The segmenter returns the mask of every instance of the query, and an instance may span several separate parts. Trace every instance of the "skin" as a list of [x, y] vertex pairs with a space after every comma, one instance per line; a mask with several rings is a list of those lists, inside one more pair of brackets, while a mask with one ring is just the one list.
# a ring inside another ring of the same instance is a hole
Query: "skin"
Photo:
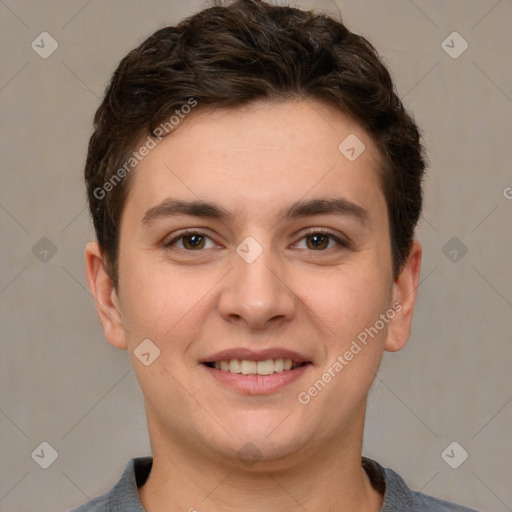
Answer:
[[[193, 113], [141, 161], [134, 173], [120, 228], [119, 289], [113, 287], [96, 241], [88, 244], [86, 251], [87, 275], [107, 341], [121, 349], [127, 349], [144, 396], [154, 463], [147, 483], [139, 489], [140, 500], [148, 512], [196, 510], [221, 511], [302, 510], [379, 511], [383, 498], [371, 485], [360, 463], [367, 396], [385, 351], [400, 351], [409, 337], [421, 265], [421, 246], [416, 239], [398, 280], [393, 279], [389, 229], [385, 199], [377, 179], [378, 155], [371, 139], [359, 125], [340, 112], [317, 101], [257, 102], [248, 107]], [[226, 388], [211, 377], [199, 360], [218, 351], [235, 347], [257, 349], [280, 347], [302, 352], [312, 363], [299, 379], [268, 395], [248, 395]], [[306, 406], [298, 402], [298, 393], [306, 391], [349, 347], [358, 334], [374, 324], [398, 300], [402, 309]], [[234, 214], [233, 219], [221, 220], [185, 215], [159, 217], [144, 223], [146, 212], [168, 198], [214, 202]], [[296, 200], [345, 198], [368, 211], [365, 223], [352, 215], [326, 214], [281, 219], [280, 212]], [[160, 355], [149, 367], [142, 364], [133, 353], [143, 339], [150, 339], [160, 350]], [[349, 134], [355, 134], [367, 147], [352, 163], [337, 148]], [[248, 235], [254, 238], [264, 251], [253, 263], [247, 263], [235, 250]], [[236, 456], [248, 441], [258, 448], [260, 459], [251, 466]], [[331, 238], [307, 236], [308, 227], [328, 231], [351, 242], [346, 248]], [[206, 238], [182, 238], [170, 246], [164, 245], [187, 228], [199, 230]]]

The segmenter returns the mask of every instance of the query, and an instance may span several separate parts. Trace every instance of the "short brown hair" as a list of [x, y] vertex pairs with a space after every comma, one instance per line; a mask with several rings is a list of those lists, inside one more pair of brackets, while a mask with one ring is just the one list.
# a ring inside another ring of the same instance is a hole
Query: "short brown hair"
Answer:
[[388, 209], [394, 277], [398, 276], [412, 246], [414, 231], [422, 210], [422, 180], [425, 169], [425, 156], [418, 128], [398, 97], [389, 73], [372, 44], [363, 37], [349, 31], [342, 22], [325, 15], [284, 6], [271, 5], [259, 0], [238, 0], [228, 5], [216, 4], [172, 26], [157, 31], [123, 58], [115, 72], [94, 118], [94, 131], [90, 139], [85, 171], [88, 199], [97, 238], [114, 285], [119, 285], [117, 268], [120, 220], [132, 175], [118, 172], [144, 136], [158, 136], [157, 127], [194, 99], [200, 107], [237, 107], [262, 99], [281, 101], [294, 98], [322, 100], [352, 117], [370, 134], [381, 156], [379, 178]]

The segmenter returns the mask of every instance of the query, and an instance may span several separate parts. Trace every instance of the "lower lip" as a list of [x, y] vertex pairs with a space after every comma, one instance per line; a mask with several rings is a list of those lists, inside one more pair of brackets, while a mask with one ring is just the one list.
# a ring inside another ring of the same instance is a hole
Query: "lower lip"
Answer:
[[252, 374], [248, 375], [239, 374], [215, 369], [205, 365], [201, 365], [214, 378], [220, 383], [242, 393], [250, 395], [263, 395], [275, 392], [294, 382], [307, 372], [311, 364], [309, 363], [292, 370], [287, 370], [269, 375], [265, 376]]

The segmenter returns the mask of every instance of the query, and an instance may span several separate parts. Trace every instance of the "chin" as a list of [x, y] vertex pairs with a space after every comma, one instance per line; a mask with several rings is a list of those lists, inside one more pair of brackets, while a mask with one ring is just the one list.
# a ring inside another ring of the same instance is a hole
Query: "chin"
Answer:
[[244, 420], [240, 419], [236, 424], [224, 425], [233, 437], [222, 436], [222, 440], [216, 441], [210, 438], [210, 443], [215, 445], [213, 450], [220, 452], [222, 459], [226, 462], [226, 457], [231, 458], [238, 467], [245, 467], [252, 470], [277, 470], [292, 466], [296, 460], [305, 455], [305, 444], [307, 444], [303, 422], [299, 433], [298, 425], [290, 418], [285, 419], [288, 413], [259, 415], [258, 421], [251, 421], [258, 414], [243, 412]]

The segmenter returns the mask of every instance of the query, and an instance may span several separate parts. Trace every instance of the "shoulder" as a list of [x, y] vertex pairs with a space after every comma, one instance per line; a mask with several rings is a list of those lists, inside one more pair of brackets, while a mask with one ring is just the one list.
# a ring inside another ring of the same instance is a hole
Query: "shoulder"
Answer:
[[85, 504], [78, 507], [72, 510], [71, 512], [107, 512], [110, 510], [109, 503], [109, 498], [108, 493], [100, 497], [94, 499]]
[[413, 496], [414, 510], [420, 512], [470, 512], [479, 512], [474, 509], [463, 506], [423, 494], [423, 493], [412, 491]]
[[380, 488], [384, 495], [384, 501], [380, 512], [393, 512], [397, 511], [404, 512], [479, 512], [474, 509], [456, 504], [415, 491], [410, 489], [400, 475], [391, 469], [382, 467], [378, 462], [363, 457], [363, 466], [371, 479], [373, 484], [376, 488]]
[[148, 476], [152, 466], [152, 457], [133, 458], [127, 464], [121, 478], [118, 482], [109, 492], [86, 503], [71, 511], [72, 512], [144, 512], [138, 496], [138, 487], [144, 483]]

